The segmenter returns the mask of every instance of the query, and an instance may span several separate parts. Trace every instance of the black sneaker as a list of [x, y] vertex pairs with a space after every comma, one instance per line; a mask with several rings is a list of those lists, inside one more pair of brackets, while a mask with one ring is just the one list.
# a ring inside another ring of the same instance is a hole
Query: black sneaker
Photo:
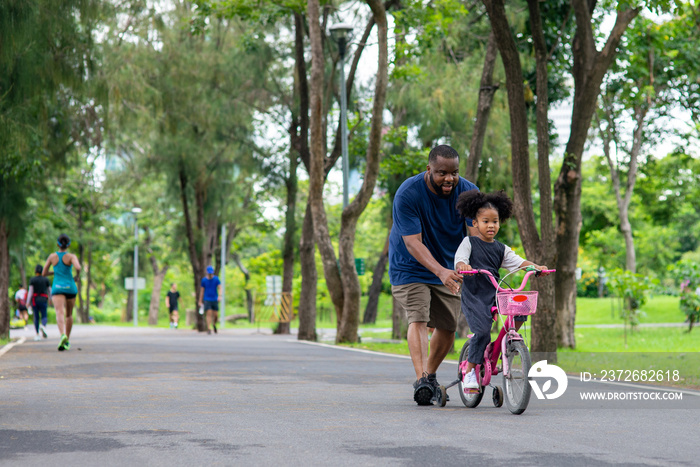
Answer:
[[[436, 374], [434, 373], [432, 374], [428, 374], [427, 379], [429, 383], [433, 385], [434, 389], [434, 393], [437, 395], [439, 391], [439, 387], [440, 385], [437, 380], [436, 378]], [[450, 400], [449, 396], [446, 392], [446, 402]]]
[[434, 397], [434, 385], [430, 383], [426, 377], [423, 377], [413, 383], [414, 391], [414, 401], [419, 405], [432, 405], [432, 401]]
[[215, 334], [218, 333], [216, 325], [214, 323], [213, 328], [213, 330]]

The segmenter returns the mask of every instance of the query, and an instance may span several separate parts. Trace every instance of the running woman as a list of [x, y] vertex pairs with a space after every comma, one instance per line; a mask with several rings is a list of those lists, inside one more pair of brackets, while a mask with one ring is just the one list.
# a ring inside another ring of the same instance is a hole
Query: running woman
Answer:
[[[82, 269], [76, 255], [66, 252], [71, 242], [70, 238], [64, 234], [60, 234], [57, 243], [60, 251], [51, 254], [44, 265], [42, 275], [47, 276], [53, 274], [54, 278], [52, 288], [52, 300], [56, 313], [57, 324], [61, 335], [58, 347], [59, 351], [70, 350], [69, 340], [73, 322], [72, 314], [77, 293], [77, 287], [72, 272], [74, 266], [78, 276]], [[48, 272], [53, 265], [54, 272]]]

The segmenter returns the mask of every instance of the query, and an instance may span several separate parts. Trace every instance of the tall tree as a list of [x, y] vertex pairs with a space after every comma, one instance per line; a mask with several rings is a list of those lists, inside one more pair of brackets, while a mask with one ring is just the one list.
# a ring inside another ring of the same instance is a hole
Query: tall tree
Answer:
[[[538, 261], [555, 257], [557, 273], [555, 277], [555, 303], [552, 309], [557, 310], [557, 343], [566, 347], [575, 346], [574, 331], [576, 286], [575, 274], [580, 225], [581, 158], [603, 78], [611, 65], [623, 34], [630, 23], [639, 14], [639, 8], [621, 4], [617, 12], [615, 24], [605, 41], [602, 50], [598, 51], [593, 28], [593, 13], [596, 3], [585, 0], [572, 0], [571, 5], [576, 19], [572, 50], [573, 59], [574, 99], [570, 137], [566, 147], [562, 168], [554, 185], [553, 207], [557, 217], [554, 241], [556, 248], [552, 250], [550, 241], [545, 239], [550, 223], [541, 220], [543, 241], [539, 243], [531, 200], [529, 176], [529, 157], [523, 76], [502, 0], [483, 0], [487, 7], [505, 67], [511, 117], [511, 142], [516, 211], [516, 218], [527, 255]], [[547, 52], [542, 40], [543, 28], [538, 6], [533, 2], [528, 2], [537, 62], [538, 102], [547, 95], [542, 89], [546, 84], [546, 62]], [[538, 106], [538, 151], [540, 182], [540, 198], [542, 219], [546, 218], [547, 204], [550, 198], [547, 170], [543, 170], [547, 162], [545, 145], [547, 140], [545, 107]], [[549, 328], [533, 323], [533, 345], [538, 351], [556, 352], [556, 344], [544, 334], [549, 332]], [[537, 320], [543, 324], [551, 323], [551, 312], [538, 313]]]
[[325, 211], [323, 203], [324, 159], [322, 114], [323, 102], [323, 68], [324, 64], [319, 4], [317, 0], [310, 0], [307, 8], [309, 23], [312, 63], [310, 87], [310, 147], [311, 151], [309, 204], [312, 212], [317, 242], [323, 260], [326, 282], [335, 307], [338, 318], [337, 342], [356, 342], [359, 322], [359, 307], [360, 289], [356, 271], [353, 250], [357, 220], [369, 201], [375, 186], [378, 174], [382, 125], [382, 116], [386, 94], [388, 60], [386, 11], [383, 4], [375, 0], [368, 0], [374, 22], [377, 26], [378, 46], [378, 69], [376, 78], [371, 127], [366, 160], [366, 165], [363, 184], [356, 198], [343, 210], [339, 246], [339, 272], [335, 259], [335, 253], [330, 242]]
[[[672, 130], [663, 124], [653, 124], [657, 121], [669, 119], [672, 112], [682, 111], [682, 102], [676, 96], [680, 89], [689, 89], [699, 57], [696, 47], [687, 47], [688, 42], [697, 44], [700, 34], [687, 26], [687, 18], [679, 17], [660, 23], [641, 17], [636, 20], [624, 50], [620, 52], [617, 64], [612, 68], [613, 73], [604, 81], [600, 107], [596, 120], [603, 146], [603, 151], [610, 170], [610, 178], [618, 209], [619, 227], [625, 241], [625, 268], [636, 273], [637, 265], [634, 237], [629, 215], [637, 176], [638, 164], [643, 145], [650, 145], [671, 135]], [[632, 135], [628, 135], [622, 123], [627, 120], [633, 121]]]
[[642, 8], [625, 4], [619, 4], [614, 24], [600, 51], [593, 28], [594, 22], [593, 13], [596, 3], [585, 0], [572, 0], [576, 29], [572, 45], [573, 63], [571, 71], [574, 81], [574, 93], [570, 136], [566, 146], [562, 165], [554, 185], [554, 208], [556, 215], [556, 247], [557, 257], [555, 281], [555, 308], [557, 312], [557, 336], [559, 346], [575, 348], [574, 328], [576, 309], [576, 285], [575, 272], [577, 265], [579, 238], [581, 223], [581, 163], [586, 140], [597, 105], [597, 100], [603, 79], [614, 60], [623, 35], [631, 22], [639, 13]]
[[[146, 149], [144, 154], [152, 169], [166, 174], [171, 193], [179, 199], [189, 260], [192, 269], [193, 293], [199, 293], [200, 283], [207, 265], [218, 265], [221, 224], [230, 222], [233, 212], [231, 205], [240, 206], [249, 187], [255, 186], [260, 175], [259, 150], [253, 139], [253, 124], [255, 109], [265, 96], [259, 94], [260, 84], [266, 79], [270, 53], [263, 40], [239, 21], [214, 18], [210, 27], [199, 30], [195, 35], [186, 25], [195, 20], [188, 2], [175, 2], [170, 10], [159, 12], [129, 11], [133, 19], [129, 34], [137, 35], [138, 41], [123, 41], [117, 36], [113, 42], [115, 53], [122, 58], [120, 70], [114, 72], [114, 81], [122, 86], [113, 90], [114, 102], [132, 115], [132, 121], [140, 124]], [[129, 142], [122, 142], [120, 149], [126, 152], [135, 152], [135, 146]], [[205, 329], [204, 320], [198, 314], [198, 328]], [[130, 71], [126, 78], [120, 76], [121, 68]], [[131, 88], [127, 89], [123, 79], [128, 79]]]
[[16, 222], [26, 213], [28, 190], [32, 181], [41, 181], [46, 169], [57, 160], [62, 161], [75, 145], [69, 109], [57, 106], [61, 95], [72, 94], [79, 102], [87, 80], [92, 77], [94, 68], [92, 31], [101, 11], [102, 1], [65, 1], [58, 3], [41, 0], [33, 2], [1, 2], [0, 7], [0, 184], [2, 188], [0, 192], [0, 336], [7, 337], [9, 330], [10, 307], [8, 296], [9, 285], [10, 243], [23, 236], [24, 222]]

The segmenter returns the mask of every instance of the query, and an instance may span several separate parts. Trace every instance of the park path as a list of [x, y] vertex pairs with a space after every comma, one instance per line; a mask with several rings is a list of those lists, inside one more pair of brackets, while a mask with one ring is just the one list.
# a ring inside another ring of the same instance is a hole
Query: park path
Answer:
[[[0, 357], [0, 465], [212, 465], [441, 465], [489, 464], [574, 466], [579, 465], [698, 465], [697, 433], [700, 428], [700, 398], [688, 391], [681, 402], [613, 404], [581, 400], [577, 395], [586, 386], [571, 377], [565, 396], [555, 400], [532, 400], [525, 414], [513, 417], [505, 408], [492, 407], [489, 392], [477, 409], [465, 409], [454, 387], [450, 392], [452, 399], [445, 408], [417, 407], [412, 400], [412, 366], [406, 358], [298, 342], [288, 336], [263, 335], [237, 329], [209, 336], [186, 330], [77, 326], [69, 353], [55, 351], [56, 340], [21, 343]], [[653, 392], [652, 388], [596, 384], [595, 389]], [[445, 383], [456, 375], [456, 365], [445, 363], [437, 376]]]

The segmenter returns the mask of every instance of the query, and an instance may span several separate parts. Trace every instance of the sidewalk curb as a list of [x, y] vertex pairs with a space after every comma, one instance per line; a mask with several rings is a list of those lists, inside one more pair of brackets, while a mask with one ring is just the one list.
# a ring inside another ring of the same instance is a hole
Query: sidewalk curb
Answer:
[[26, 337], [22, 337], [17, 340], [18, 341], [8, 343], [0, 349], [0, 357], [6, 353], [14, 347], [14, 346], [23, 344], [26, 340]]

